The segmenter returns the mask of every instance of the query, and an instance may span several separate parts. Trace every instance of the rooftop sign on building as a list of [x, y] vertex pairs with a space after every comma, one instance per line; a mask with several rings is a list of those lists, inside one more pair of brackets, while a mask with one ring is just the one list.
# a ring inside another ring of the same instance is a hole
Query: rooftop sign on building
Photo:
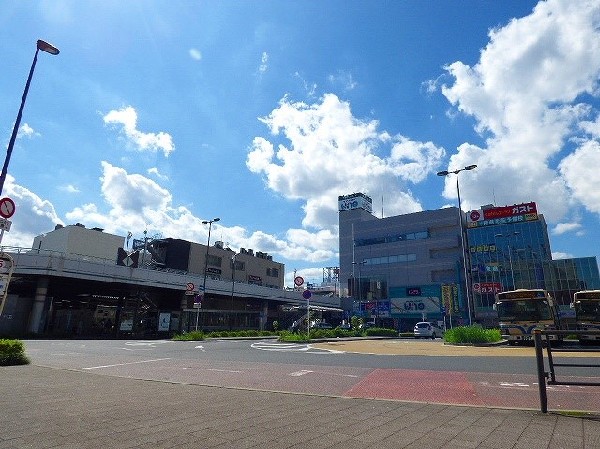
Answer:
[[368, 196], [362, 193], [355, 193], [350, 195], [338, 196], [338, 210], [341, 211], [359, 209], [363, 209], [370, 213], [372, 212], [372, 199]]
[[519, 204], [511, 206], [495, 207], [484, 209], [478, 209], [470, 211], [467, 215], [467, 227], [471, 228], [483, 226], [496, 225], [523, 222], [537, 220], [538, 216], [535, 202]]

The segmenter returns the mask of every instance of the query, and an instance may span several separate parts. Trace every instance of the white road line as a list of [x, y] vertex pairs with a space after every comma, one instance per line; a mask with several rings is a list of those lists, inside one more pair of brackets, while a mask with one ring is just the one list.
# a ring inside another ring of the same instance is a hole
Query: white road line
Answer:
[[148, 363], [159, 361], [168, 360], [170, 360], [170, 358], [163, 358], [159, 359], [156, 359], [146, 360], [135, 362], [122, 363], [118, 364], [105, 365], [101, 366], [89, 367], [82, 368], [82, 369], [87, 370], [91, 370], [104, 368], [120, 366], [133, 365], [133, 364]]
[[517, 382], [500, 382], [500, 385], [504, 387], [530, 387], [530, 385], [525, 383]]
[[295, 377], [302, 376], [313, 372], [315, 371], [307, 370], [302, 370], [288, 374], [291, 376], [297, 376]]
[[267, 351], [292, 352], [292, 351], [299, 352], [304, 352], [312, 354], [340, 354], [344, 353], [344, 351], [316, 348], [309, 344], [283, 343], [269, 343], [262, 342], [251, 344], [251, 348], [256, 349]]
[[208, 371], [224, 372], [233, 373], [241, 373], [244, 371], [234, 370], [216, 369], [205, 369]]

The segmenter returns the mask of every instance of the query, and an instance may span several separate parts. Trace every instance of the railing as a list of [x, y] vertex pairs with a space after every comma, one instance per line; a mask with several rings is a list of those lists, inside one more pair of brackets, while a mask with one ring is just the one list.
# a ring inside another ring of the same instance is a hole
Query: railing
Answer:
[[[600, 364], [582, 363], [558, 363], [553, 360], [553, 352], [587, 353], [592, 352], [600, 352], [600, 349], [596, 349], [576, 347], [552, 347], [552, 342], [548, 343], [549, 339], [544, 339], [543, 335], [554, 335], [560, 338], [569, 335], [600, 335], [600, 331], [562, 330], [544, 330], [536, 329], [534, 332], [534, 338], [538, 381], [540, 401], [540, 409], [542, 413], [547, 413], [548, 409], [547, 389], [547, 385], [600, 386], [600, 377], [598, 382], [568, 381], [560, 381], [556, 379], [555, 367], [588, 368], [600, 368]], [[545, 365], [543, 351], [545, 347], [547, 351], [548, 367], [548, 371], [545, 371]]]

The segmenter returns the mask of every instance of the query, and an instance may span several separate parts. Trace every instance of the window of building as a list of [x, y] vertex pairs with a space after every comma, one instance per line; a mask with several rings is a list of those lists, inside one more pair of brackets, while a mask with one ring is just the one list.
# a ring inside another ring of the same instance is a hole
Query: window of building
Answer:
[[278, 268], [267, 268], [267, 276], [274, 277], [279, 277], [279, 272]]
[[383, 237], [373, 237], [361, 239], [355, 239], [354, 243], [356, 247], [388, 243], [397, 242], [397, 241], [414, 240], [426, 239], [430, 237], [429, 231], [417, 231], [419, 232], [406, 233], [390, 235]]
[[[237, 271], [243, 271], [245, 268], [245, 262], [241, 261], [235, 260], [235, 267], [234, 269]], [[230, 268], [232, 268], [233, 270], [233, 259], [230, 263]]]
[[399, 263], [410, 262], [416, 260], [416, 254], [401, 254], [399, 255], [394, 255], [375, 258], [369, 258], [364, 260], [364, 265], [377, 265]]
[[207, 257], [207, 264], [211, 266], [214, 266], [221, 267], [222, 263], [222, 257], [216, 256], [217, 255], [208, 254]]

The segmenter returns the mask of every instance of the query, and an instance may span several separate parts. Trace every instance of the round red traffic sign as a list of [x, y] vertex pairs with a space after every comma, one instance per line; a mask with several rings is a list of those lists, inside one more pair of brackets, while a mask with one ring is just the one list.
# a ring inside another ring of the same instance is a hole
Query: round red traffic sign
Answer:
[[6, 219], [11, 218], [15, 211], [15, 205], [14, 201], [10, 198], [6, 197], [0, 199], [0, 215], [1, 217]]
[[298, 287], [299, 287], [304, 284], [304, 279], [300, 276], [298, 276], [294, 278], [294, 284]]

